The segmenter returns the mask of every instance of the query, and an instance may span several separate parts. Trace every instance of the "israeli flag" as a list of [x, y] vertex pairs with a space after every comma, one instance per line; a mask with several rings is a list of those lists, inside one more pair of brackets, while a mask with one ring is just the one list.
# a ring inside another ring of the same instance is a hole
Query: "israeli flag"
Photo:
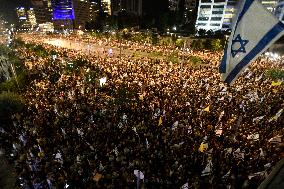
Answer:
[[253, 61], [262, 53], [266, 50], [276, 41], [284, 34], [284, 24], [276, 19], [268, 10], [266, 10], [258, 0], [246, 0], [241, 4], [241, 8], [237, 15], [236, 21], [233, 26], [231, 35], [229, 39], [228, 43], [225, 49], [223, 58], [221, 62], [220, 69], [220, 73], [222, 73], [222, 80], [226, 83], [230, 84], [234, 82], [245, 68]]

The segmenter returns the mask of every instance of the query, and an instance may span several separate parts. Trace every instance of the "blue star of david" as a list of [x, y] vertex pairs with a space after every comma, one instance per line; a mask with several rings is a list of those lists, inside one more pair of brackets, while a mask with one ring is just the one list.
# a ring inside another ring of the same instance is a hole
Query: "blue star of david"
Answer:
[[245, 47], [249, 41], [250, 40], [243, 40], [240, 35], [239, 33], [233, 41], [232, 39], [232, 47], [233, 49], [233, 45], [236, 43], [240, 43], [240, 48], [237, 50], [235, 50], [231, 49], [232, 56], [234, 57], [239, 53], [246, 53], [246, 51]]

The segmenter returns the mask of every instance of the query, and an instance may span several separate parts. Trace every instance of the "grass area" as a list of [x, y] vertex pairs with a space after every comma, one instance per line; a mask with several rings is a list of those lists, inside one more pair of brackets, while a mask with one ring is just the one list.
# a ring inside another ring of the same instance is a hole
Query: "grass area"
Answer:
[[284, 79], [284, 70], [276, 69], [270, 69], [266, 71], [265, 74], [266, 77], [276, 80], [274, 79]]

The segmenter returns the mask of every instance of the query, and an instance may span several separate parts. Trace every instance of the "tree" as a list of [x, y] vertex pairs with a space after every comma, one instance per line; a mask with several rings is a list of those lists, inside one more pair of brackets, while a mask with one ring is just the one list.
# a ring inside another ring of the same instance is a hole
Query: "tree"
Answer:
[[206, 33], [206, 30], [204, 29], [200, 29], [198, 30], [198, 34], [200, 37], [204, 37]]
[[211, 50], [214, 51], [221, 51], [223, 49], [222, 40], [218, 39], [212, 39], [211, 42]]
[[21, 112], [24, 107], [24, 101], [21, 96], [15, 93], [11, 92], [2, 92], [0, 95], [0, 120], [5, 121], [6, 119], [6, 122], [8, 117], [9, 119], [11, 115], [17, 113]]

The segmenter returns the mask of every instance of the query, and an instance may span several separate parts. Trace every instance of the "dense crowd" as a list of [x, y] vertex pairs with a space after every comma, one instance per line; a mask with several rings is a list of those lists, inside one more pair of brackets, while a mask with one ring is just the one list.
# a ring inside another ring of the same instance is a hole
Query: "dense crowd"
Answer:
[[[138, 180], [133, 170], [140, 170], [144, 176], [139, 182], [141, 188], [149, 189], [166, 188], [172, 189], [184, 187], [193, 188], [256, 188], [259, 184], [270, 172], [272, 168], [283, 156], [282, 140], [284, 118], [282, 114], [284, 106], [284, 88], [282, 83], [267, 78], [264, 73], [269, 68], [283, 69], [283, 64], [262, 57], [250, 66], [232, 86], [228, 86], [221, 82], [215, 60], [220, 59], [220, 55], [210, 53], [211, 58], [205, 66], [193, 67], [189, 64], [174, 64], [161, 59], [154, 59], [143, 57], [124, 56], [120, 58], [116, 56], [88, 56], [79, 51], [75, 51], [44, 45], [48, 50], [56, 50], [58, 56], [38, 57], [32, 52], [24, 48], [17, 49], [19, 55], [24, 59], [30, 75], [31, 81], [24, 95], [26, 107], [22, 113], [13, 116], [13, 131], [10, 136], [11, 153], [16, 159], [15, 165], [19, 183], [24, 189], [67, 188], [85, 189], [92, 188], [135, 188]], [[88, 61], [75, 70], [71, 62], [79, 57]], [[191, 52], [195, 55], [201, 55], [207, 52]]]

